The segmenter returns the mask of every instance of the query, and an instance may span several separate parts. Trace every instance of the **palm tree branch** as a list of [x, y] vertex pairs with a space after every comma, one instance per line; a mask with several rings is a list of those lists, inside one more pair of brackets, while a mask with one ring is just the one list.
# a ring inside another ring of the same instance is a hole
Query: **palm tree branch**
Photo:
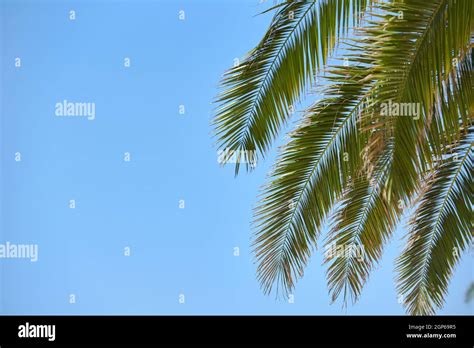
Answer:
[[[264, 190], [264, 197], [256, 211], [255, 220], [259, 229], [255, 242], [257, 258], [259, 262], [259, 277], [265, 290], [269, 292], [275, 279], [283, 279], [284, 291], [288, 291], [294, 286], [293, 278], [298, 278], [301, 274], [310, 252], [310, 247], [317, 237], [317, 230], [343, 185], [343, 181], [337, 174], [330, 185], [335, 191], [328, 190], [325, 199], [319, 201], [315, 190], [323, 185], [321, 181], [322, 173], [339, 171], [339, 162], [334, 151], [342, 148], [343, 144], [353, 144], [347, 147], [357, 147], [360, 140], [357, 136], [356, 117], [371, 91], [367, 89], [369, 80], [363, 83], [347, 81], [347, 74], [341, 73], [346, 81], [339, 90], [339, 97], [326, 99], [310, 109], [307, 117], [311, 122], [297, 130], [291, 141], [285, 147], [271, 176], [272, 180]], [[275, 219], [282, 214], [281, 202], [293, 202], [289, 213], [285, 217], [285, 226], [276, 226], [280, 239], [269, 248], [274, 239]], [[318, 134], [325, 134], [316, 146], [310, 144], [306, 144], [308, 138], [314, 137]], [[300, 151], [307, 151], [308, 156], [303, 159], [294, 157], [301, 145], [306, 147]], [[369, 72], [353, 67], [355, 73], [366, 77]], [[285, 190], [285, 184], [295, 179], [290, 190]], [[349, 91], [353, 95], [358, 95], [357, 101], [346, 96]], [[328, 131], [321, 133], [321, 127]], [[297, 245], [303, 239], [307, 242]]]
[[[316, 1], [290, 1], [284, 4], [279, 4], [271, 26], [264, 38], [242, 63], [225, 74], [222, 83], [224, 90], [217, 99], [218, 106], [214, 123], [215, 133], [218, 139], [219, 147], [231, 150], [237, 154], [236, 175], [242, 162], [246, 162], [249, 170], [247, 154], [251, 152], [253, 156], [264, 155], [280, 128], [291, 115], [290, 108], [294, 108], [294, 104], [299, 101], [302, 92], [313, 83], [315, 73], [320, 64], [324, 64], [328, 56], [333, 50], [337, 37], [348, 31], [348, 21], [350, 14], [354, 14], [355, 22], [371, 0], [331, 0], [324, 2]], [[349, 10], [350, 4], [354, 4], [353, 13]], [[293, 19], [288, 13], [294, 14]]]
[[411, 314], [433, 314], [435, 308], [442, 305], [448, 282], [454, 266], [459, 260], [461, 252], [467, 248], [473, 235], [471, 230], [473, 218], [472, 205], [473, 201], [471, 173], [473, 169], [472, 137], [465, 136], [464, 141], [456, 148], [464, 154], [460, 160], [452, 156], [441, 163], [430, 177], [428, 190], [423, 193], [419, 205], [412, 218], [411, 229], [407, 246], [397, 262], [399, 291], [404, 298], [404, 302]]

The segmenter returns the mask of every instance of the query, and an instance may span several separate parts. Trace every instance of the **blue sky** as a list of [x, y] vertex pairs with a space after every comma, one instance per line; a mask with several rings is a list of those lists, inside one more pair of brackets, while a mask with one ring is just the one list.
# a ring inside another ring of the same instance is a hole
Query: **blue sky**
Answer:
[[[382, 261], [371, 277], [358, 303], [343, 310], [340, 303], [330, 304], [321, 252], [317, 251], [294, 293], [295, 302], [291, 304], [262, 293], [256, 280], [251, 251], [251, 211], [276, 151], [251, 173], [234, 178], [233, 168], [219, 168], [210, 125], [220, 75], [258, 42], [269, 24], [270, 16], [254, 16], [268, 5], [258, 5], [259, 0], [117, 1], [22, 1], [0, 0], [1, 84], [0, 243], [38, 244], [39, 260], [33, 263], [26, 259], [1, 259], [0, 310], [5, 314], [403, 314], [404, 310], [397, 300], [394, 283], [394, 260], [401, 248], [404, 230], [400, 228], [387, 248]], [[439, 314], [472, 314], [473, 307], [464, 303], [465, 292], [472, 278], [472, 254], [466, 254], [453, 277], [446, 306]], [[64, 101], [96, 103], [95, 119], [55, 116], [55, 104]], [[185, 21], [179, 20], [179, 10], [185, 10]], [[130, 162], [123, 161], [126, 151], [132, 156]], [[124, 67], [124, 58], [130, 58], [130, 68]], [[21, 58], [21, 67], [15, 67], [15, 58]], [[234, 256], [234, 247], [240, 247], [240, 256]], [[69, 18], [71, 9], [76, 15], [75, 21]], [[15, 153], [21, 153], [21, 161], [15, 161]], [[126, 247], [130, 247], [130, 256], [123, 255]], [[179, 302], [180, 294], [185, 295], [185, 304]], [[75, 209], [69, 208], [70, 200], [75, 200]], [[184, 105], [185, 115], [179, 113], [180, 105]], [[184, 210], [179, 207], [180, 200], [184, 200]]]

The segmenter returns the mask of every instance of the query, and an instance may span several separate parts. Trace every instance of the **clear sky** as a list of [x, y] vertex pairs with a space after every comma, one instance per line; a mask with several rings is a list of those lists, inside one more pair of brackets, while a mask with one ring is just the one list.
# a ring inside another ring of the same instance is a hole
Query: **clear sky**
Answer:
[[[219, 168], [210, 123], [221, 74], [256, 44], [264, 33], [271, 16], [254, 16], [268, 7], [257, 0], [119, 1], [26, 1], [0, 0], [0, 115], [1, 119], [0, 204], [0, 243], [38, 245], [38, 260], [0, 258], [0, 313], [12, 314], [403, 314], [404, 310], [397, 300], [394, 283], [394, 260], [401, 248], [405, 231], [400, 228], [387, 248], [381, 263], [372, 275], [358, 303], [343, 310], [341, 303], [330, 304], [321, 252], [317, 251], [294, 293], [294, 304], [263, 295], [256, 280], [251, 250], [251, 211], [276, 152], [259, 164], [254, 172], [234, 178], [233, 168]], [[439, 314], [473, 314], [473, 308], [463, 302], [466, 290], [472, 278], [473, 253], [465, 255], [452, 280], [445, 308]], [[65, 101], [95, 104], [95, 119], [56, 116], [56, 104]], [[124, 153], [130, 153], [130, 162], [124, 161]], [[235, 247], [240, 248], [240, 256], [234, 256]], [[130, 67], [124, 67], [126, 57], [130, 59]], [[182, 9], [186, 19], [178, 19]], [[71, 11], [75, 11], [75, 20], [70, 19]], [[70, 208], [71, 200], [75, 200], [75, 209]]]

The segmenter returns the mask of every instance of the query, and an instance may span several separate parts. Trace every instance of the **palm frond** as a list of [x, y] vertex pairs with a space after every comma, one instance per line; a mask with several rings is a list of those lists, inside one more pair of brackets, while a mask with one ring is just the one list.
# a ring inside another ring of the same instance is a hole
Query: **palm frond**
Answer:
[[[469, 28], [472, 23], [472, 16], [461, 15], [460, 11], [472, 12], [472, 3], [459, 1], [454, 5], [445, 0], [427, 4], [417, 1], [406, 1], [380, 5], [376, 15], [382, 20], [375, 21], [373, 28], [365, 31], [368, 36], [380, 40], [369, 44], [367, 40], [361, 42], [366, 50], [371, 48], [376, 61], [373, 68], [378, 79], [374, 99], [376, 106], [388, 100], [400, 103], [419, 100], [421, 121], [406, 117], [388, 119], [380, 116], [380, 108], [373, 110], [374, 121], [368, 125], [372, 133], [365, 150], [367, 156], [364, 170], [369, 178], [365, 177], [358, 178], [342, 200], [340, 208], [336, 211], [334, 226], [328, 238], [327, 247], [335, 245], [342, 250], [358, 248], [364, 251], [363, 258], [351, 253], [327, 255], [325, 262], [330, 263], [327, 273], [329, 286], [333, 302], [343, 291], [345, 304], [349, 294], [353, 301], [357, 300], [373, 266], [381, 256], [383, 245], [389, 238], [411, 196], [421, 184], [420, 172], [426, 169], [424, 164], [436, 158], [431, 151], [437, 151], [445, 143], [438, 138], [443, 134], [459, 137], [461, 128], [468, 123], [469, 105], [473, 100], [473, 93], [470, 60], [462, 58], [470, 55], [464, 47], [469, 40]], [[372, 169], [367, 169], [375, 162], [379, 162], [379, 168], [373, 177]], [[459, 28], [451, 24], [451, 31], [442, 24], [447, 23], [452, 24], [458, 16]], [[456, 63], [461, 59], [461, 64], [451, 65], [451, 58], [457, 53]], [[443, 40], [453, 38], [449, 47]], [[379, 49], [372, 47], [377, 44], [383, 42]], [[387, 132], [392, 135], [387, 141]], [[448, 93], [452, 89], [459, 93]], [[459, 127], [459, 119], [464, 120]]]
[[426, 138], [428, 139], [435, 158], [441, 158], [444, 154], [446, 148], [460, 140], [463, 133], [473, 124], [474, 110], [474, 50], [472, 45], [454, 66], [454, 69], [443, 84], [440, 92], [433, 106], [431, 119], [427, 127]]
[[253, 156], [252, 160], [265, 153], [281, 127], [291, 115], [292, 110], [307, 86], [312, 86], [317, 69], [326, 63], [327, 58], [333, 49], [338, 38], [345, 32], [351, 24], [356, 23], [359, 17], [371, 0], [316, 0], [314, 1], [289, 1], [275, 6], [276, 12], [269, 29], [262, 40], [243, 62], [226, 72], [222, 81], [223, 92], [219, 96], [216, 102], [218, 105], [214, 122], [214, 129], [219, 147], [235, 154], [237, 161], [235, 169], [237, 174], [241, 162], [247, 164], [247, 169], [251, 168], [249, 156]]
[[467, 291], [466, 290], [465, 301], [466, 303], [470, 303], [474, 298], [474, 282], [472, 282], [469, 287]]
[[[428, 143], [423, 135], [431, 121], [432, 109], [437, 97], [442, 94], [443, 84], [454, 69], [453, 61], [466, 53], [473, 27], [474, 3], [469, 0], [436, 0], [428, 2], [421, 0], [407, 0], [402, 2], [396, 1], [382, 6], [386, 12], [386, 31], [389, 35], [385, 44], [380, 48], [377, 64], [380, 68], [379, 77], [380, 99], [387, 103], [391, 101], [399, 106], [408, 104], [419, 109], [418, 118], [413, 115], [401, 115], [397, 117], [386, 117], [387, 126], [393, 129], [394, 152], [391, 168], [387, 176], [387, 191], [394, 201], [404, 200], [408, 203], [409, 198], [417, 189], [416, 184], [420, 173], [432, 165], [433, 143]], [[388, 20], [391, 13], [400, 15]], [[443, 114], [438, 115], [442, 117], [449, 117]]]
[[443, 305], [444, 299], [453, 270], [462, 253], [470, 245], [473, 235], [472, 226], [474, 219], [472, 208], [473, 201], [472, 182], [473, 163], [474, 159], [472, 137], [468, 137], [456, 147], [457, 153], [444, 160], [434, 172], [429, 180], [429, 189], [424, 192], [419, 205], [411, 221], [411, 228], [407, 245], [397, 262], [398, 278], [398, 289], [410, 314], [423, 315], [434, 314], [435, 310]]
[[[420, 203], [412, 218], [408, 244], [398, 262], [400, 294], [405, 297], [405, 304], [410, 314], [432, 314], [442, 306], [451, 274], [462, 253], [467, 247], [472, 236], [473, 213], [472, 208], [472, 144], [474, 128], [472, 122], [474, 104], [473, 53], [472, 47], [458, 64], [443, 89], [438, 101], [433, 108], [433, 121], [428, 134], [431, 143], [435, 143], [442, 151], [437, 154], [438, 166], [431, 174], [426, 187], [417, 199]], [[415, 276], [421, 277], [414, 283]], [[418, 258], [411, 258], [416, 253]]]
[[390, 204], [383, 192], [383, 180], [388, 170], [393, 148], [387, 147], [380, 156], [376, 167], [369, 176], [363, 175], [355, 178], [342, 199], [333, 219], [333, 226], [327, 238], [325, 249], [325, 263], [329, 263], [327, 274], [329, 291], [333, 302], [343, 293], [343, 304], [346, 305], [349, 297], [353, 303], [358, 300], [364, 285], [367, 281], [371, 271], [376, 263], [381, 257], [384, 245], [391, 236], [398, 221], [402, 209], [399, 205]]
[[[350, 16], [362, 14], [370, 2], [371, 7], [363, 27], [355, 30], [356, 36], [344, 43], [349, 66], [332, 66], [328, 70], [325, 98], [309, 108], [281, 151], [255, 211], [254, 220], [257, 276], [266, 294], [275, 287], [287, 294], [302, 275], [319, 235], [321, 227], [334, 208], [333, 222], [325, 247], [336, 247], [326, 255], [328, 283], [333, 302], [342, 294], [346, 304], [348, 298], [356, 300], [406, 207], [415, 202], [416, 212], [411, 226], [410, 243], [398, 262], [400, 294], [404, 295], [409, 314], [429, 314], [442, 305], [450, 275], [460, 257], [448, 252], [453, 247], [464, 250], [472, 233], [472, 184], [469, 180], [472, 169], [472, 127], [474, 99], [472, 72], [473, 54], [471, 39], [474, 27], [474, 3], [470, 0], [426, 0], [360, 1], [328, 0], [278, 3], [272, 10], [277, 10], [271, 28], [259, 45], [242, 64], [229, 71], [223, 79], [224, 91], [218, 100], [219, 106], [214, 123], [219, 145], [237, 153], [238, 160], [248, 163], [247, 153], [255, 151], [262, 157], [289, 116], [289, 110], [313, 81], [316, 70], [324, 64], [336, 41], [346, 31]], [[382, 111], [384, 105], [397, 105], [399, 111], [408, 105], [408, 114], [388, 115]], [[460, 159], [453, 156], [453, 150], [462, 155]], [[296, 22], [288, 20], [290, 11]]]
[[257, 229], [254, 245], [258, 264], [258, 278], [266, 292], [270, 292], [274, 283], [286, 293], [294, 287], [295, 280], [301, 276], [319, 233], [319, 228], [335, 201], [340, 196], [350, 174], [361, 166], [360, 152], [366, 140], [358, 130], [358, 118], [365, 108], [371, 85], [370, 70], [363, 66], [355, 66], [336, 67], [332, 70], [331, 79], [340, 81], [333, 87], [329, 87], [325, 94], [335, 96], [324, 99], [309, 109], [302, 125], [290, 135], [290, 140], [283, 148], [271, 175], [270, 182], [264, 189], [263, 196], [256, 210], [254, 222]]

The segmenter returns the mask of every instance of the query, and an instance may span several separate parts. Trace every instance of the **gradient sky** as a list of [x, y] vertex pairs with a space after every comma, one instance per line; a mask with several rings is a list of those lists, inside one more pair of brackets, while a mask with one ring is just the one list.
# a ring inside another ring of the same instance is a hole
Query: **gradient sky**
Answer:
[[[404, 310], [397, 300], [394, 283], [394, 260], [403, 245], [404, 229], [398, 229], [379, 266], [373, 273], [358, 303], [343, 310], [341, 303], [330, 304], [320, 249], [315, 253], [303, 279], [296, 285], [294, 304], [263, 295], [256, 280], [250, 245], [251, 239], [250, 221], [257, 194], [274, 159], [275, 151], [251, 173], [234, 178], [232, 167], [220, 169], [211, 134], [212, 100], [217, 95], [220, 75], [258, 42], [269, 24], [270, 16], [254, 16], [269, 5], [258, 5], [259, 0], [116, 1], [24, 1], [0, 0], [0, 74], [1, 159], [0, 164], [0, 243], [39, 244], [39, 260], [1, 259], [0, 309], [3, 314], [402, 314]], [[473, 314], [473, 307], [464, 303], [465, 291], [473, 278], [472, 254], [465, 254], [452, 279], [446, 305], [440, 314]], [[82, 118], [60, 118], [55, 116], [55, 103], [65, 100], [96, 103], [96, 118], [92, 121]], [[178, 20], [179, 10], [185, 10], [185, 21]], [[131, 68], [124, 68], [125, 57], [131, 58]], [[130, 163], [123, 160], [124, 152], [132, 154]], [[131, 257], [124, 256], [124, 247], [131, 247]], [[77, 13], [75, 21], [68, 19], [71, 9]], [[77, 201], [75, 210], [68, 207], [70, 199]], [[21, 163], [14, 160], [15, 152], [21, 152]], [[21, 58], [21, 68], [14, 67], [16, 57]], [[179, 304], [179, 294], [185, 294], [185, 304]], [[240, 257], [233, 256], [235, 246], [240, 248]], [[179, 113], [179, 105], [185, 105], [185, 115]], [[179, 200], [185, 200], [185, 209], [179, 209]], [[71, 293], [75, 295], [76, 303], [69, 303]]]

